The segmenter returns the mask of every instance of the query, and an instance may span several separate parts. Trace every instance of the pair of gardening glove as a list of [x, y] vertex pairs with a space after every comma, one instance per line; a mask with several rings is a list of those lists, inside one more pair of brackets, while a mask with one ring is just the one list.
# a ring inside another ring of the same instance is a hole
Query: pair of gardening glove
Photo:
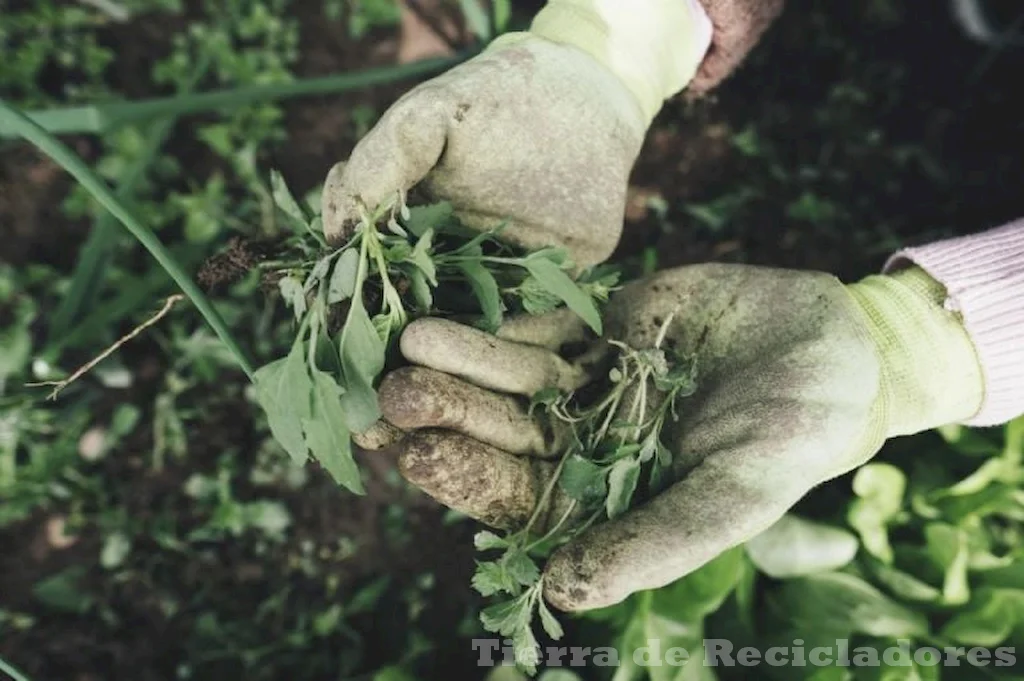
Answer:
[[[514, 528], [525, 523], [551, 477], [563, 444], [563, 433], [527, 413], [528, 398], [544, 388], [577, 389], [601, 378], [610, 339], [642, 351], [659, 343], [696, 360], [697, 392], [679, 404], [679, 421], [669, 421], [662, 438], [672, 454], [672, 484], [657, 497], [613, 520], [593, 526], [551, 556], [544, 573], [544, 597], [561, 610], [582, 610], [615, 604], [635, 591], [663, 586], [767, 528], [811, 488], [869, 461], [887, 438], [967, 419], [981, 407], [982, 372], [960, 318], [943, 308], [943, 288], [916, 267], [846, 286], [827, 274], [724, 265], [698, 265], [666, 271], [627, 286], [613, 296], [605, 311], [604, 339], [593, 339], [570, 312], [510, 320], [494, 336], [446, 320], [424, 319], [409, 325], [399, 343], [410, 366], [386, 376], [378, 390], [385, 422], [360, 439], [369, 448], [395, 444], [403, 476], [439, 501], [495, 527]], [[501, 37], [480, 56], [403, 96], [326, 182], [322, 211], [328, 236], [342, 240], [366, 207], [419, 183], [435, 197], [450, 200], [465, 223], [483, 229], [507, 220], [503, 237], [524, 247], [564, 246], [580, 266], [600, 262], [612, 252], [621, 232], [627, 179], [646, 130], [662, 101], [692, 81], [705, 91], [733, 67], [777, 12], [780, 2], [657, 0], [553, 0], [538, 16], [529, 32]], [[556, 491], [540, 518], [556, 518], [567, 501]]]

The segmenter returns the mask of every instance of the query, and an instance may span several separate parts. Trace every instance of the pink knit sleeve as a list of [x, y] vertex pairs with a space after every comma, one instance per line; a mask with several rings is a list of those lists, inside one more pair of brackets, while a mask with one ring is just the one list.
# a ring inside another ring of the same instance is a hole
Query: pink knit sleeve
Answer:
[[1004, 423], [1024, 413], [1024, 218], [1004, 226], [979, 234], [945, 240], [922, 246], [903, 249], [894, 254], [884, 266], [889, 271], [914, 263], [946, 287], [948, 294], [946, 308], [959, 312], [978, 353], [985, 381], [985, 395], [981, 409], [966, 425], [986, 426]]

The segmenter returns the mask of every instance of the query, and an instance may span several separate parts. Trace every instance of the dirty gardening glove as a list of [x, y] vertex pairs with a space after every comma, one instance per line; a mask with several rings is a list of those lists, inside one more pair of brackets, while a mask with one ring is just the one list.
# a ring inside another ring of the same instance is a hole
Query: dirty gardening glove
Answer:
[[[888, 438], [970, 418], [981, 406], [983, 383], [975, 352], [958, 316], [942, 308], [943, 287], [916, 268], [846, 286], [827, 274], [727, 265], [698, 265], [667, 271], [626, 287], [613, 298], [606, 311], [606, 335], [637, 349], [653, 348], [661, 323], [670, 318], [663, 346], [696, 358], [698, 392], [678, 403], [679, 422], [668, 421], [661, 437], [673, 454], [672, 485], [655, 498], [613, 520], [592, 527], [553, 554], [545, 570], [545, 595], [553, 605], [569, 611], [613, 605], [635, 591], [664, 586], [765, 529], [811, 489], [868, 461]], [[498, 527], [521, 526], [555, 464], [543, 457], [558, 453], [557, 438], [525, 415], [520, 397], [550, 385], [569, 390], [587, 381], [588, 366], [565, 361], [552, 351], [571, 336], [548, 330], [525, 333], [514, 325], [504, 340], [444, 320], [428, 319], [411, 324], [400, 341], [403, 353], [416, 366], [386, 376], [380, 392], [383, 413], [391, 422], [411, 432], [399, 445], [402, 474], [441, 502]]]
[[419, 183], [432, 198], [451, 201], [463, 223], [482, 230], [508, 222], [503, 239], [524, 247], [565, 246], [579, 266], [604, 261], [614, 249], [621, 231], [628, 177], [649, 124], [665, 98], [683, 89], [695, 72], [711, 39], [711, 25], [696, 0], [552, 0], [536, 17], [529, 31], [500, 36], [480, 55], [405, 94], [355, 148], [347, 162], [336, 165], [328, 175], [322, 197], [323, 230], [334, 243], [345, 239], [360, 218], [361, 205], [372, 208]]

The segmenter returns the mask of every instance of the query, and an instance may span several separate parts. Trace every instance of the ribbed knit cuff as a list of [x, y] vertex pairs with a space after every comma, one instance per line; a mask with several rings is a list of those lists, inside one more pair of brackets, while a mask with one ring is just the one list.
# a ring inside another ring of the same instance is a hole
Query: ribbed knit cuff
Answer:
[[985, 380], [985, 395], [979, 412], [963, 423], [973, 426], [988, 426], [1004, 423], [1024, 413], [1024, 218], [999, 228], [979, 234], [945, 240], [922, 246], [903, 249], [894, 254], [885, 265], [885, 271], [890, 272], [914, 263], [944, 285], [947, 293], [945, 308], [959, 313], [978, 354]]

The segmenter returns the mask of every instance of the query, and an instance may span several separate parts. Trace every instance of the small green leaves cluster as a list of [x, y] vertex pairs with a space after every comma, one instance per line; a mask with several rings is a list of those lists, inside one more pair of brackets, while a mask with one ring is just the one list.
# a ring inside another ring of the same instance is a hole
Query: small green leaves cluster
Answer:
[[660, 491], [668, 481], [673, 456], [661, 437], [667, 420], [678, 421], [678, 401], [693, 394], [696, 389], [696, 363], [689, 358], [675, 355], [658, 346], [643, 350], [636, 350], [616, 341], [609, 342], [619, 350], [619, 363], [608, 373], [612, 388], [598, 404], [578, 412], [572, 410], [572, 396], [563, 396], [551, 403], [548, 409], [555, 417], [572, 425], [573, 440], [567, 453], [558, 483], [562, 490], [586, 508], [597, 504], [608, 518], [618, 517], [629, 508], [644, 477], [649, 495]]
[[[567, 425], [571, 433], [570, 441], [549, 484], [538, 503], [532, 518], [523, 529], [502, 538], [488, 531], [477, 534], [475, 542], [479, 551], [501, 551], [499, 558], [478, 562], [472, 585], [484, 596], [503, 595], [507, 598], [485, 609], [480, 616], [485, 629], [512, 638], [518, 665], [532, 675], [536, 670], [538, 648], [532, 626], [535, 613], [547, 634], [556, 640], [562, 636], [562, 628], [547, 608], [542, 597], [543, 577], [535, 561], [597, 521], [619, 517], [640, 496], [654, 495], [668, 483], [673, 456], [661, 437], [668, 420], [678, 420], [678, 402], [696, 391], [696, 362], [661, 347], [671, 317], [663, 326], [653, 348], [638, 350], [612, 339], [609, 344], [618, 354], [616, 365], [608, 373], [608, 389], [596, 403], [583, 406], [575, 393], [560, 393], [552, 388], [534, 396], [531, 411], [542, 407], [550, 417]], [[550, 502], [556, 485], [571, 501], [560, 518], [540, 539], [531, 536], [531, 529]]]
[[480, 618], [486, 629], [512, 639], [518, 665], [533, 675], [539, 662], [537, 640], [531, 627], [534, 616], [538, 615], [545, 632], [554, 640], [563, 636], [562, 626], [548, 608], [542, 596], [543, 582], [537, 563], [530, 554], [537, 546], [528, 543], [528, 534], [520, 532], [503, 538], [490, 531], [480, 531], [474, 538], [476, 549], [482, 551], [499, 550], [503, 552], [498, 560], [479, 562], [472, 582], [473, 587], [484, 596], [504, 595], [505, 599], [483, 609]]
[[601, 269], [574, 276], [575, 266], [562, 249], [549, 248], [521, 255], [497, 239], [500, 231], [474, 232], [461, 226], [447, 203], [408, 208], [402, 195], [364, 214], [350, 238], [340, 248], [329, 249], [320, 220], [291, 195], [281, 175], [271, 176], [271, 192], [275, 203], [297, 233], [279, 259], [264, 264], [265, 272], [277, 278], [278, 291], [294, 315], [298, 330], [289, 353], [256, 371], [256, 399], [265, 410], [273, 436], [298, 464], [313, 456], [341, 485], [358, 494], [364, 491], [352, 457], [351, 434], [367, 432], [381, 418], [375, 388], [393, 344], [410, 320], [425, 315], [475, 314], [479, 327], [494, 332], [510, 312], [542, 313], [564, 304], [573, 310], [599, 335], [602, 329], [597, 304], [606, 299], [618, 280], [614, 270]]

